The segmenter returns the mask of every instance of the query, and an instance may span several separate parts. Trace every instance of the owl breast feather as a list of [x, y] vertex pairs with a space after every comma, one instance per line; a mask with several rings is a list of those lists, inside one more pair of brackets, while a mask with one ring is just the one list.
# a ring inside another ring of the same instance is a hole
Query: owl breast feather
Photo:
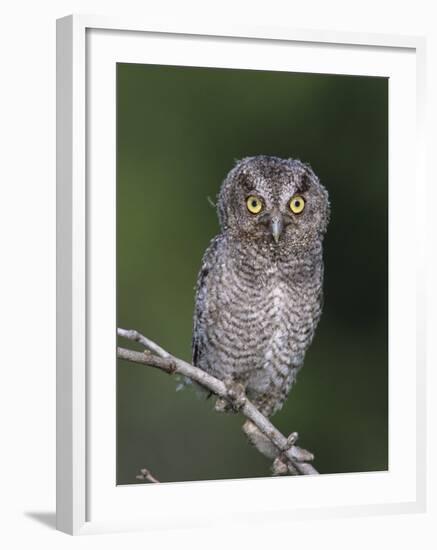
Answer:
[[303, 363], [305, 353], [312, 340], [321, 310], [322, 270], [314, 268], [317, 264], [308, 258], [303, 263], [292, 256], [279, 259], [267, 249], [263, 255], [254, 247], [243, 247], [228, 241], [223, 234], [214, 239], [205, 254], [197, 285], [193, 341], [193, 361], [195, 365], [223, 380], [234, 380], [244, 384], [248, 396], [264, 414], [270, 415], [279, 410], [288, 394]]

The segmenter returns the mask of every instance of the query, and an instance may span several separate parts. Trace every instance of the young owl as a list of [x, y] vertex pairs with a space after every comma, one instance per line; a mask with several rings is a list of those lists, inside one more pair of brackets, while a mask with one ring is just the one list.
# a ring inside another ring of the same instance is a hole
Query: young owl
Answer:
[[197, 283], [194, 319], [193, 350], [193, 364], [227, 383], [237, 383], [264, 415], [270, 416], [281, 408], [303, 364], [306, 351], [311, 342], [322, 311], [323, 260], [322, 244], [329, 217], [328, 193], [310, 167], [297, 160], [265, 156], [255, 156], [239, 161], [224, 180], [218, 198], [218, 213], [221, 231], [212, 241], [204, 255]]

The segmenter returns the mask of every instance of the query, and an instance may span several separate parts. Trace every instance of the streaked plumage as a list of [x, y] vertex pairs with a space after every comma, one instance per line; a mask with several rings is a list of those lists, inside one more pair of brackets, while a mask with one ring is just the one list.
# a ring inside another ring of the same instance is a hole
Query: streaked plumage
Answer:
[[[204, 256], [198, 278], [194, 319], [193, 348], [193, 364], [223, 380], [239, 382], [243, 385], [248, 396], [265, 415], [270, 416], [281, 408], [304, 361], [305, 353], [311, 342], [321, 314], [323, 273], [322, 243], [329, 217], [328, 194], [311, 169], [300, 161], [273, 157], [260, 156], [243, 159], [236, 164], [223, 183], [218, 200], [218, 210], [221, 232], [213, 239]], [[263, 211], [256, 215], [250, 213], [246, 204], [250, 196], [260, 197], [263, 203]], [[290, 211], [290, 199], [297, 195], [304, 199], [305, 208], [299, 215]], [[276, 242], [272, 235], [274, 223], [283, 228]]]

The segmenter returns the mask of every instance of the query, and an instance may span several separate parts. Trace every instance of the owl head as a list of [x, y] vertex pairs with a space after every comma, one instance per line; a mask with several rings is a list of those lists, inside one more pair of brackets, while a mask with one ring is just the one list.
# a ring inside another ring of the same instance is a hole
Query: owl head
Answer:
[[241, 159], [229, 173], [223, 183], [218, 198], [218, 214], [222, 229], [228, 231], [241, 238], [273, 246], [290, 246], [296, 248], [303, 248], [323, 238], [327, 228], [330, 213], [328, 194], [310, 167], [298, 160], [266, 156], [256, 156]]

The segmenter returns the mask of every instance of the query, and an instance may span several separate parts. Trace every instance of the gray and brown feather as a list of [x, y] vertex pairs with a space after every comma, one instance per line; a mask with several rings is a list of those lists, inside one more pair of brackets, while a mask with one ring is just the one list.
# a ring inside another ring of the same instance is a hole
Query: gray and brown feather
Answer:
[[[218, 198], [218, 212], [221, 230], [205, 252], [197, 283], [194, 319], [193, 346], [193, 364], [223, 380], [231, 380], [243, 385], [247, 395], [264, 415], [270, 416], [281, 408], [304, 361], [305, 354], [311, 342], [322, 311], [323, 264], [322, 243], [328, 224], [330, 208], [327, 192], [309, 166], [297, 160], [265, 156], [257, 156], [240, 160], [224, 179]], [[290, 207], [290, 200], [296, 196], [305, 203], [301, 213], [294, 213]], [[247, 203], [249, 197], [256, 197], [262, 209], [256, 213], [249, 211]]]

